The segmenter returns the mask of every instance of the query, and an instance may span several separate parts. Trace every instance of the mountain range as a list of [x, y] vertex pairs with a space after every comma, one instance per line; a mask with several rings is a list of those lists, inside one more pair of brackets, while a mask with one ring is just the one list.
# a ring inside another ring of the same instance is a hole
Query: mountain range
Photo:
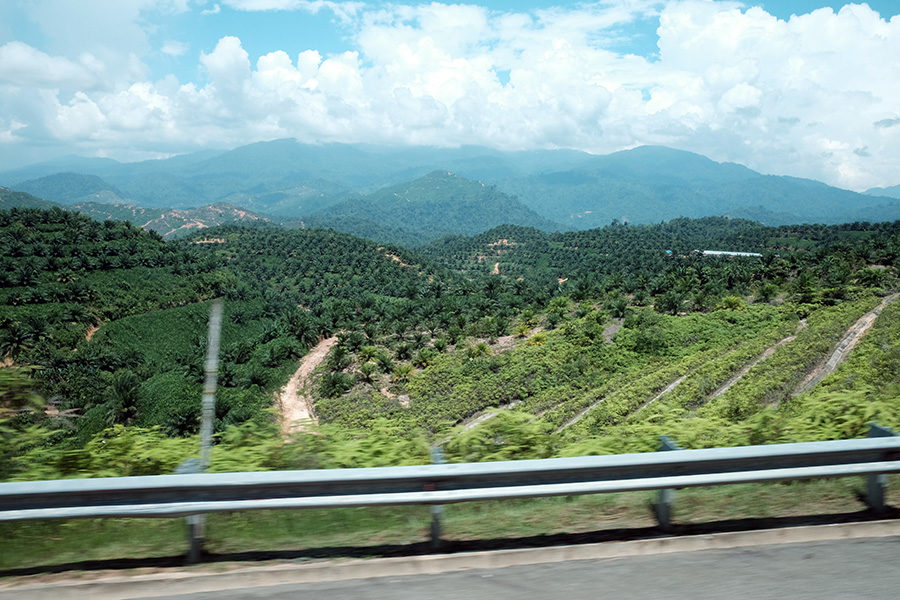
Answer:
[[[888, 187], [865, 195], [802, 178], [765, 175], [734, 163], [720, 163], [694, 153], [662, 147], [646, 146], [607, 155], [595, 155], [569, 150], [507, 152], [481, 147], [439, 148], [333, 144], [307, 145], [289, 139], [247, 145], [228, 151], [205, 151], [158, 160], [122, 164], [111, 159], [71, 157], [0, 173], [0, 184], [51, 201], [118, 218], [124, 212], [85, 204], [126, 204], [141, 220], [159, 210], [184, 210], [226, 203], [234, 216], [240, 211], [286, 225], [327, 227], [387, 242], [418, 245], [446, 234], [474, 234], [499, 224], [519, 224], [547, 231], [591, 229], [612, 222], [650, 223], [680, 217], [728, 216], [755, 220], [768, 225], [900, 220], [900, 192]], [[170, 234], [179, 228], [162, 226]]]

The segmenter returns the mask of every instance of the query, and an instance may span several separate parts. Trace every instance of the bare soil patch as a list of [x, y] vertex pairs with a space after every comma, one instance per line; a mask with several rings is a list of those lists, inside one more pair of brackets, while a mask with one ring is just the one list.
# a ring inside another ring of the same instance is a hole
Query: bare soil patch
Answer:
[[311, 374], [324, 360], [332, 346], [337, 342], [337, 336], [320, 341], [301, 361], [299, 367], [278, 395], [278, 402], [281, 412], [281, 431], [284, 436], [304, 429], [308, 424], [317, 422], [313, 409], [313, 400], [306, 391]]

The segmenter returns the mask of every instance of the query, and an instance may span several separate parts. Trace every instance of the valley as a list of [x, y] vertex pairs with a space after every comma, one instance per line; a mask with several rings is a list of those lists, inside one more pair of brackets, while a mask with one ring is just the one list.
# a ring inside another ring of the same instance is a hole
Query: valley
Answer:
[[[0, 212], [2, 335], [6, 478], [59, 477], [167, 472], [195, 450], [208, 300], [224, 296], [225, 316], [216, 410], [213, 470], [411, 464], [428, 460], [428, 446], [441, 443], [450, 461], [494, 460], [653, 450], [660, 434], [674, 435], [686, 448], [859, 436], [870, 419], [891, 426], [899, 422], [896, 340], [900, 334], [896, 297], [900, 233], [896, 223], [771, 226], [730, 218], [678, 219], [655, 225], [612, 224], [599, 229], [548, 233], [532, 227], [505, 224], [481, 233], [443, 237], [416, 249], [387, 245], [327, 229], [227, 225], [205, 228], [169, 242], [125, 222], [99, 221], [61, 209], [15, 208]], [[703, 254], [708, 249], [756, 253], [745, 256]]]

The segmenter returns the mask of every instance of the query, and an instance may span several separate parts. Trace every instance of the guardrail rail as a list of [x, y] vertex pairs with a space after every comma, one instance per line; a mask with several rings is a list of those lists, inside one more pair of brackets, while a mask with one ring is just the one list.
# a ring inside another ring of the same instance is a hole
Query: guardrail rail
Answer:
[[900, 436], [871, 423], [869, 438], [862, 439], [687, 450], [681, 449], [667, 438], [662, 439], [664, 452], [497, 462], [390, 467], [261, 472], [177, 474], [172, 475], [0, 483], [0, 521], [111, 517], [179, 517], [224, 511], [350, 507], [417, 504], [434, 506], [470, 501], [650, 490], [662, 490], [655, 511], [662, 527], [669, 526], [673, 488], [849, 476], [867, 476], [867, 502], [872, 510], [883, 511], [886, 474], [900, 472]]

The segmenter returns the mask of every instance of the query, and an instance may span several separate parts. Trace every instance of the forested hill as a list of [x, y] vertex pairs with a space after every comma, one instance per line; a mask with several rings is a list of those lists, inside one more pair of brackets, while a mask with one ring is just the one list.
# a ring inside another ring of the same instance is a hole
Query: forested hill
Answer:
[[[253, 211], [295, 219], [305, 218], [348, 197], [365, 196], [441, 169], [495, 186], [499, 192], [516, 198], [545, 220], [543, 224], [532, 220], [506, 221], [551, 230], [548, 219], [566, 229], [588, 229], [605, 225], [615, 218], [632, 223], [651, 223], [674, 218], [724, 215], [755, 220], [768, 224], [870, 222], [900, 219], [900, 203], [891, 189], [869, 191], [877, 195], [860, 194], [807, 179], [766, 175], [734, 163], [718, 162], [698, 154], [664, 147], [640, 147], [607, 155], [595, 155], [569, 150], [506, 152], [483, 147], [439, 148], [329, 144], [305, 145], [289, 139], [251, 144], [225, 152], [205, 152], [135, 163], [73, 158], [0, 173], [0, 185], [30, 192], [48, 199], [68, 202], [94, 194], [128, 198], [130, 203], [148, 207], [188, 208], [224, 201]], [[397, 228], [397, 221], [382, 221], [353, 211], [343, 214], [345, 224], [353, 225], [349, 218], [365, 218], [382, 227]], [[438, 184], [420, 193], [437, 199], [453, 187], [436, 180], [424, 180]], [[456, 233], [476, 233], [457, 228]]]
[[697, 154], [661, 147], [645, 146], [604, 156], [595, 156], [569, 169], [543, 172], [497, 182], [504, 191], [518, 195], [525, 203], [542, 214], [570, 227], [587, 229], [604, 225], [615, 219], [636, 223], [648, 223], [680, 217], [699, 217], [721, 215], [752, 219], [771, 225], [795, 223], [838, 223], [900, 219], [900, 203], [840, 189], [809, 179], [764, 175], [737, 164], [716, 162]]
[[15, 185], [17, 190], [23, 191], [52, 202], [71, 205], [86, 202], [122, 203], [127, 200], [125, 194], [97, 176], [77, 173], [58, 173], [35, 179], [21, 182]]
[[[55, 409], [79, 414], [74, 433], [82, 442], [109, 424], [157, 425], [173, 435], [197, 431], [196, 399], [201, 383], [207, 299], [225, 296], [227, 322], [223, 342], [222, 385], [218, 416], [220, 428], [258, 416], [284, 378], [282, 368], [303, 355], [319, 337], [343, 329], [365, 329], [372, 336], [407, 330], [438, 315], [453, 316], [460, 306], [468, 306], [474, 320], [485, 311], [497, 312], [478, 295], [460, 302], [449, 292], [464, 281], [400, 248], [385, 247], [353, 236], [320, 229], [286, 230], [274, 227], [251, 229], [229, 226], [201, 232], [182, 242], [169, 242], [124, 222], [97, 222], [76, 213], [55, 208], [51, 210], [0, 210], [0, 357], [15, 364], [41, 367], [35, 374], [42, 396], [54, 399]], [[452, 310], [440, 303], [452, 301]]]
[[194, 231], [225, 224], [240, 223], [245, 226], [273, 225], [272, 219], [226, 203], [217, 203], [212, 205], [186, 209], [146, 208], [123, 203], [111, 204], [104, 201], [90, 201], [73, 204], [61, 204], [42, 199], [25, 192], [14, 191], [0, 187], [0, 209], [46, 209], [57, 208], [82, 214], [101, 222], [106, 220], [127, 221], [140, 228], [158, 233], [165, 239], [172, 239], [185, 236]]
[[25, 192], [14, 191], [4, 187], [0, 187], [0, 210], [7, 210], [15, 208], [32, 209], [49, 209], [60, 206], [55, 203], [39, 198]]
[[[323, 229], [217, 227], [172, 242], [123, 222], [98, 222], [57, 208], [0, 212], [0, 479], [168, 473], [197, 448], [187, 437], [198, 431], [209, 299], [223, 297], [225, 309], [216, 411], [216, 470], [378, 465], [426, 460], [428, 445], [445, 439], [450, 460], [505, 459], [654, 449], [660, 434], [675, 431], [682, 442], [698, 446], [856, 436], [872, 418], [896, 427], [900, 329], [897, 268], [900, 264], [900, 222], [770, 228], [740, 219], [680, 219], [653, 226], [614, 225], [591, 231], [549, 234], [533, 228], [503, 225], [479, 236], [444, 238], [417, 252]], [[322, 428], [288, 446], [275, 424], [273, 397], [297, 370], [299, 360], [324, 339], [333, 346], [304, 387]], [[804, 384], [863, 315], [875, 326], [851, 357], [850, 371], [826, 379], [808, 395]], [[761, 257], [704, 256], [693, 251], [711, 249], [761, 252]]]
[[371, 222], [384, 229], [377, 233], [381, 236], [390, 236], [390, 229], [396, 229], [399, 235], [395, 238], [382, 239], [387, 242], [408, 244], [411, 239], [424, 243], [444, 235], [456, 233], [473, 234], [501, 224], [525, 225], [551, 231], [560, 226], [542, 217], [516, 199], [501, 192], [497, 187], [468, 179], [446, 171], [436, 171], [414, 181], [389, 187], [361, 198], [352, 198], [311, 215], [310, 221], [319, 226], [329, 226], [339, 229], [347, 227], [350, 232], [365, 235], [364, 231], [359, 231], [357, 222]]
[[[660, 274], [692, 264], [710, 271], [718, 269], [723, 262], [731, 263], [731, 269], [752, 263], [770, 265], [782, 264], [786, 257], [798, 253], [829, 258], [825, 263], [813, 263], [813, 268], [833, 279], [847, 278], [852, 271], [867, 263], [894, 264], [900, 256], [898, 241], [900, 221], [878, 224], [859, 223], [836, 226], [805, 225], [769, 227], [747, 220], [716, 217], [700, 219], [677, 219], [657, 225], [614, 225], [586, 231], [546, 233], [530, 228], [509, 226], [499, 227], [473, 237], [453, 236], [437, 240], [421, 249], [422, 254], [449, 268], [468, 275], [489, 273], [510, 278], [524, 277], [544, 281], [569, 280], [569, 287], [579, 280], [583, 285], [613, 280], [629, 289], [636, 289], [651, 281], [662, 281]], [[704, 250], [763, 253], [763, 258], [734, 258], [704, 256], [696, 251]], [[860, 246], [860, 240], [866, 240], [866, 246]]]

